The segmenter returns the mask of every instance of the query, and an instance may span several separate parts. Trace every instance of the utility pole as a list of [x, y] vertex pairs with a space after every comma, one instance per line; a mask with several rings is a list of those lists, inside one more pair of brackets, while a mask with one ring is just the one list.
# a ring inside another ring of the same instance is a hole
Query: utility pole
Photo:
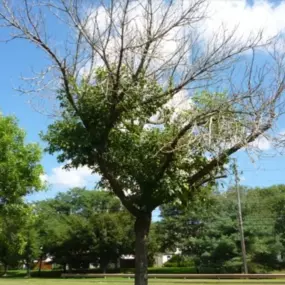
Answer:
[[244, 271], [245, 274], [248, 274], [248, 269], [246, 255], [246, 248], [244, 236], [243, 221], [242, 212], [241, 201], [239, 184], [239, 180], [236, 162], [235, 162], [233, 166], [233, 168], [235, 179], [235, 185], [237, 198], [238, 210], [238, 214], [239, 228], [241, 243], [242, 256]]

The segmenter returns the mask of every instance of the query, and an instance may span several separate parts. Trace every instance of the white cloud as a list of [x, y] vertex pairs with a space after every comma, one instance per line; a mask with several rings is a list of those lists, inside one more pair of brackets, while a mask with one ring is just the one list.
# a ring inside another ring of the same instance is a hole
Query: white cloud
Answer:
[[[247, 0], [205, 0], [208, 5], [199, 4], [199, 7], [195, 7], [196, 0], [192, 0], [184, 1], [180, 0], [174, 1], [172, 6], [169, 10], [168, 1], [164, 0], [153, 0], [153, 34], [158, 30], [163, 20], [163, 17], [167, 14], [165, 28], [166, 32], [151, 46], [149, 52], [152, 58], [148, 68], [153, 71], [160, 69], [166, 70], [173, 67], [179, 57], [181, 60], [177, 70], [182, 72], [189, 66], [189, 62], [195, 58], [196, 49], [201, 50], [202, 54], [201, 44], [204, 43], [206, 49], [210, 52], [218, 47], [220, 43], [230, 36], [235, 29], [235, 34], [224, 48], [238, 48], [238, 44], [242, 45], [242, 41], [255, 36], [262, 30], [264, 42], [281, 32], [285, 32], [285, 0], [277, 5], [268, 0], [255, 0], [251, 6]], [[115, 7], [112, 21], [109, 13], [101, 6], [85, 12], [89, 15], [87, 26], [87, 32], [101, 48], [106, 47], [106, 52], [108, 59], [112, 62], [117, 62], [120, 54], [118, 50], [121, 45], [121, 39], [120, 37], [124, 6], [119, 0]], [[127, 48], [124, 53], [123, 62], [136, 66], [139, 62], [144, 48], [143, 44], [147, 38], [147, 19], [146, 14], [148, 0], [132, 1], [130, 2], [127, 15], [128, 19], [128, 24], [124, 36], [124, 47]], [[178, 27], [167, 29], [167, 25], [178, 20], [189, 7], [193, 8], [189, 16], [193, 22], [190, 27], [188, 22], [183, 23]], [[104, 64], [100, 57], [95, 56], [96, 66]], [[82, 74], [88, 73], [89, 63], [81, 70]], [[110, 24], [113, 26], [111, 35], [105, 31]], [[199, 65], [199, 61], [195, 64]], [[206, 15], [205, 20], [203, 15]], [[102, 42], [98, 41], [99, 38]]]
[[167, 102], [166, 107], [175, 108], [176, 111], [179, 112], [189, 110], [192, 108], [193, 108], [193, 102], [189, 96], [188, 92], [186, 90], [182, 90], [177, 93]]
[[[183, 14], [192, 7], [193, 12], [188, 13], [189, 18], [197, 18], [201, 17], [207, 6], [200, 4], [200, 9], [197, 9], [195, 1], [174, 1], [169, 8], [168, 1], [162, 0], [152, 0], [152, 11], [153, 15], [152, 24], [152, 34], [158, 33], [162, 35], [149, 48], [149, 54], [151, 54], [152, 60], [148, 68], [154, 70], [160, 66], [165, 66], [172, 65], [180, 58], [180, 64], [183, 65], [189, 61], [190, 50], [188, 47], [193, 37], [193, 29], [184, 23], [170, 28], [175, 22], [179, 22]], [[121, 40], [120, 33], [121, 33], [125, 7], [120, 0], [114, 6], [114, 11], [111, 18], [111, 13], [101, 6], [97, 7], [86, 12], [89, 15], [86, 27], [87, 34], [96, 41], [100, 40], [101, 48], [106, 48], [106, 52], [108, 59], [112, 62], [116, 62], [119, 58], [119, 54], [118, 50], [121, 45]], [[145, 0], [136, 1], [129, 2], [127, 16], [127, 26], [124, 33], [124, 45], [125, 49], [123, 63], [127, 60], [129, 65], [131, 61], [134, 66], [137, 66], [144, 51], [144, 45], [148, 36], [148, 26], [149, 20], [145, 13], [148, 9], [149, 1]], [[98, 56], [95, 60], [97, 65], [103, 64], [103, 62]], [[105, 32], [112, 25], [112, 33], [109, 34]], [[87, 72], [83, 67], [82, 73]], [[187, 37], [188, 44], [184, 44]]]
[[[177, 57], [183, 55], [178, 69], [180, 72], [175, 73], [178, 82], [184, 70], [188, 70], [191, 65], [188, 61], [193, 60], [193, 69], [195, 72], [196, 64], [199, 70], [199, 53], [197, 50], [198, 60], [194, 60], [196, 37], [199, 33], [198, 48], [201, 40], [210, 50], [218, 47], [219, 41], [223, 41], [235, 31], [235, 35], [229, 42], [225, 50], [233, 48], [238, 49], [238, 44], [242, 45], [242, 41], [255, 36], [262, 30], [264, 40], [271, 38], [279, 33], [284, 33], [285, 29], [285, 1], [281, 1], [278, 5], [268, 0], [255, 0], [251, 6], [247, 0], [208, 0], [208, 7], [202, 5], [189, 17], [200, 19], [204, 11], [207, 16], [205, 20], [200, 20], [190, 29], [189, 23], [183, 24], [176, 28], [170, 29], [156, 43], [156, 45], [151, 45], [150, 49], [153, 59], [152, 63], [149, 68], [153, 71], [158, 69], [165, 70], [173, 68], [173, 63], [177, 61]], [[110, 61], [117, 62], [120, 54], [118, 50], [121, 44], [120, 33], [124, 6], [118, 2], [115, 6], [112, 22], [108, 13], [101, 5], [94, 10], [91, 10], [92, 15], [89, 19], [87, 30], [90, 36], [97, 40], [102, 38], [103, 43], [97, 43], [104, 46], [104, 36], [100, 37], [99, 34], [108, 35], [106, 43], [107, 56]], [[147, 37], [147, 21], [145, 15], [148, 1], [144, 0], [136, 1], [130, 1], [128, 16], [128, 24], [124, 36], [124, 44], [126, 49], [124, 53], [123, 63], [128, 62], [128, 65], [136, 65], [143, 54], [145, 40]], [[179, 19], [185, 10], [197, 0], [187, 0], [189, 1], [176, 0], [169, 12], [166, 23], [172, 23]], [[161, 23], [164, 13], [166, 13], [169, 1], [163, 0], [153, 0], [153, 17], [154, 33]], [[191, 108], [191, 102], [186, 92], [182, 91], [169, 101], [167, 105], [174, 105], [178, 112]], [[271, 143], [263, 138], [252, 144], [263, 150], [267, 150], [271, 147]], [[106, 28], [112, 23], [113, 29], [111, 34], [106, 33]], [[185, 46], [180, 46], [185, 38], [189, 41]], [[156, 121], [159, 117], [157, 112], [151, 119]], [[97, 58], [97, 65], [104, 64], [101, 60]], [[165, 78], [161, 75], [162, 83]], [[225, 36], [222, 32], [226, 32], [226, 38]], [[193, 48], [193, 55], [190, 49]], [[184, 53], [184, 48], [188, 51]], [[223, 57], [223, 51], [220, 56]], [[201, 55], [203, 51], [201, 47]]]
[[205, 31], [205, 35], [209, 37], [223, 26], [227, 30], [229, 34], [236, 28], [236, 37], [247, 39], [251, 34], [256, 35], [261, 30], [263, 30], [263, 38], [266, 40], [275, 36], [279, 33], [284, 33], [285, 29], [285, 2], [283, 1], [278, 5], [268, 0], [255, 0], [251, 6], [247, 0], [211, 0], [209, 3], [209, 11], [210, 17], [206, 22]]
[[[248, 0], [210, 0], [206, 1], [207, 5], [199, 5], [199, 7], [195, 7], [197, 0], [181, 1], [182, 0], [175, 1], [169, 10], [168, 1], [158, 0], [152, 1], [153, 8], [153, 33], [158, 30], [165, 15], [167, 12], [167, 21], [165, 25], [176, 22], [191, 6], [194, 11], [188, 15], [193, 19], [198, 19], [195, 25], [189, 26], [189, 22], [168, 30], [154, 48], [152, 47], [155, 56], [161, 60], [169, 60], [169, 56], [181, 52], [182, 46], [180, 46], [181, 39], [187, 37], [195, 37], [197, 33], [193, 27], [199, 30], [199, 34], [203, 30], [203, 37], [209, 39], [223, 27], [227, 32], [228, 37], [236, 28], [236, 37], [245, 39], [263, 30], [264, 39], [270, 38], [285, 30], [285, 26], [284, 13], [285, 15], [285, 1], [281, 1], [278, 5], [268, 0], [254, 0], [252, 5], [248, 4]], [[141, 50], [135, 47], [139, 46], [144, 42], [147, 37], [147, 20], [146, 13], [148, 1], [132, 1], [128, 10], [128, 27], [125, 33], [125, 46], [133, 47], [131, 52], [136, 58]], [[118, 48], [121, 44], [121, 40], [119, 34], [122, 21], [124, 7], [118, 3], [113, 16], [112, 23], [117, 29], [113, 36], [109, 37], [108, 48], [108, 57], [115, 61], [118, 56]], [[88, 30], [91, 37], [98, 38], [97, 32], [104, 33], [111, 22], [109, 14], [102, 6], [92, 12], [94, 16], [89, 18]], [[206, 15], [206, 19], [202, 21], [203, 15]]]
[[267, 138], [263, 136], [262, 136], [258, 138], [253, 142], [251, 143], [249, 147], [256, 148], [260, 150], [265, 151], [270, 150], [272, 146], [271, 143], [271, 141]]
[[86, 166], [85, 166], [77, 168], [78, 169], [73, 168], [69, 170], [64, 169], [63, 166], [59, 166], [52, 169], [52, 171], [50, 175], [43, 175], [43, 179], [48, 182], [47, 183], [54, 185], [67, 188], [74, 187], [83, 187], [87, 185], [87, 184], [91, 182], [99, 179], [99, 175], [91, 173], [93, 171]]
[[[173, 108], [174, 112], [171, 119], [174, 120], [184, 111], [191, 110], [192, 107], [193, 109], [194, 104], [189, 94], [186, 90], [181, 90], [172, 97], [164, 106], [164, 107], [169, 108]], [[149, 120], [154, 123], [154, 125], [150, 124], [146, 124], [144, 127], [145, 129], [149, 129], [155, 126], [158, 127], [157, 123], [160, 121], [161, 117], [161, 113], [159, 110], [157, 113], [152, 116], [151, 116]]]
[[174, 108], [175, 112], [173, 114], [171, 119], [174, 120], [182, 113], [185, 111], [190, 110], [193, 108], [194, 104], [189, 94], [186, 90], [182, 90], [177, 93], [169, 100], [165, 106], [167, 107]]

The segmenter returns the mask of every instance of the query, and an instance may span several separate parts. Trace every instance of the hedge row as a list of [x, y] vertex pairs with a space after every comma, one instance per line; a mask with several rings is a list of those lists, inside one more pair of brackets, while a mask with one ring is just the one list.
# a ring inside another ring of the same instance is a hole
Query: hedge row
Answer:
[[[198, 268], [194, 267], [164, 267], [158, 268], [154, 267], [149, 269], [149, 273], [152, 274], [206, 274], [229, 273], [240, 273], [240, 268], [234, 268], [202, 267]], [[32, 271], [31, 274], [32, 277], [55, 278], [59, 278], [63, 272], [60, 270], [53, 270], [51, 271], [41, 271], [40, 273], [37, 271]], [[266, 268], [258, 266], [257, 267], [253, 266], [249, 266], [249, 271], [252, 273], [266, 273], [270, 272]], [[133, 268], [128, 269], [120, 269], [122, 270], [114, 269], [110, 269], [105, 273], [135, 273]], [[90, 270], [75, 270], [71, 273], [88, 273], [92, 274], [101, 273], [103, 272], [98, 269], [94, 269]], [[13, 271], [9, 272], [9, 276], [14, 277], [18, 277], [25, 276], [26, 273], [23, 269], [18, 271]]]

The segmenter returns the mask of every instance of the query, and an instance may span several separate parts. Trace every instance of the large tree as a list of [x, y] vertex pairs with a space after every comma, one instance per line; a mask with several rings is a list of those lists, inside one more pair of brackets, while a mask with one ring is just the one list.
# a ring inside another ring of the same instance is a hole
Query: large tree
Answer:
[[121, 255], [126, 254], [133, 254], [133, 249], [134, 235], [132, 230], [134, 221], [130, 214], [126, 212], [118, 198], [109, 192], [97, 190], [88, 190], [80, 188], [74, 188], [65, 193], [60, 193], [53, 199], [38, 202], [36, 206], [36, 212], [38, 216], [38, 223], [37, 227], [40, 235], [40, 240], [44, 255], [52, 256], [56, 263], [69, 266], [70, 270], [75, 269], [86, 268], [89, 264], [100, 265], [100, 270], [105, 271], [111, 262], [116, 264]]
[[22, 198], [26, 195], [38, 190], [42, 189], [43, 185], [41, 178], [41, 174], [43, 174], [43, 169], [40, 163], [41, 157], [41, 150], [38, 144], [33, 143], [25, 144], [25, 132], [17, 124], [17, 120], [13, 117], [0, 115], [0, 195], [0, 210], [5, 208], [6, 206], [14, 204], [16, 205], [22, 202]]
[[[136, 285], [147, 285], [147, 243], [152, 211], [162, 204], [176, 200], [183, 202], [199, 191], [201, 185], [213, 182], [224, 174], [224, 165], [231, 155], [252, 142], [271, 128], [280, 113], [280, 99], [284, 89], [284, 58], [275, 47], [279, 45], [272, 45], [266, 66], [260, 66], [261, 62], [256, 60], [255, 48], [268, 43], [262, 40], [262, 33], [251, 34], [248, 38], [238, 37], [234, 30], [221, 29], [208, 37], [203, 36], [207, 16], [207, 0], [182, 1], [150, 0], [89, 1], [85, 0], [43, 0], [31, 1], [23, 0], [21, 8], [17, 2], [2, 0], [0, 10], [1, 26], [10, 30], [12, 39], [24, 39], [38, 46], [49, 56], [51, 63], [38, 79], [52, 79], [46, 74], [51, 71], [60, 89], [57, 94], [60, 118], [53, 123], [44, 138], [49, 144], [49, 153], [59, 153], [58, 159], [69, 167], [87, 166], [102, 176], [102, 185], [115, 193], [129, 212], [135, 216], [136, 250]], [[58, 21], [65, 26], [67, 34], [64, 49], [53, 45], [54, 30], [49, 28], [50, 21]], [[228, 92], [222, 93], [213, 92], [217, 87]], [[38, 90], [39, 81], [33, 91]]]
[[20, 260], [20, 256], [23, 251], [27, 240], [23, 232], [23, 230], [29, 218], [29, 208], [24, 203], [24, 197], [28, 194], [30, 194], [43, 188], [43, 184], [41, 180], [41, 174], [43, 174], [43, 169], [40, 163], [41, 157], [41, 150], [37, 143], [25, 143], [25, 131], [18, 126], [16, 118], [12, 116], [3, 116], [1, 113], [0, 118], [0, 207], [1, 217], [0, 226], [1, 230], [0, 239], [1, 263], [5, 265], [5, 272], [9, 265], [14, 265]]

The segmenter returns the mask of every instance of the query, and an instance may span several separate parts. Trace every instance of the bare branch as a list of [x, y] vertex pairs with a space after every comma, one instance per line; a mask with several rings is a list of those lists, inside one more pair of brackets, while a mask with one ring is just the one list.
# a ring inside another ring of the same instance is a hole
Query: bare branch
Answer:
[[[234, 153], [250, 144], [261, 135], [271, 129], [279, 116], [284, 113], [284, 102], [281, 98], [284, 92], [285, 82], [285, 56], [274, 39], [265, 39], [261, 30], [247, 36], [239, 36], [238, 26], [229, 31], [227, 26], [222, 25], [211, 35], [204, 33], [205, 22], [208, 16], [208, 0], [202, 0], [115, 0], [84, 1], [80, 0], [22, 0], [23, 6], [12, 0], [0, 0], [0, 27], [9, 31], [11, 36], [6, 41], [18, 39], [28, 41], [41, 49], [49, 59], [49, 66], [31, 79], [28, 89], [19, 88], [20, 92], [38, 93], [51, 84], [64, 90], [64, 95], [77, 119], [83, 124], [88, 134], [96, 156], [93, 160], [116, 194], [130, 211], [136, 215], [140, 209], [124, 192], [129, 184], [138, 190], [134, 190], [136, 198], [143, 199], [152, 193], [151, 189], [142, 194], [144, 179], [138, 177], [137, 173], [130, 174], [125, 181], [114, 169], [123, 162], [113, 162], [107, 154], [113, 140], [112, 131], [125, 135], [134, 130], [140, 144], [156, 128], [162, 131], [169, 128], [168, 141], [160, 142], [148, 155], [158, 162], [152, 166], [152, 179], [149, 183], [157, 186], [171, 169], [180, 153], [184, 153], [189, 168], [187, 174], [190, 187], [197, 187], [210, 181], [209, 175], [214, 178], [219, 177], [218, 168]], [[47, 19], [63, 25], [67, 32], [66, 38], [57, 39], [55, 34], [49, 27]], [[90, 115], [81, 104], [86, 95], [81, 92], [85, 85], [96, 90], [95, 94], [90, 94]], [[193, 162], [195, 156], [210, 157], [209, 161], [203, 162], [201, 170]], [[99, 67], [107, 74], [106, 85], [100, 83], [96, 72]], [[105, 116], [102, 123], [87, 117], [95, 114], [94, 109]], [[176, 106], [170, 106], [180, 94], [185, 94], [185, 102]], [[105, 98], [98, 103], [94, 98], [97, 87]], [[203, 94], [205, 90], [213, 94], [214, 100], [203, 100]], [[259, 52], [263, 53], [267, 63], [260, 61]], [[104, 107], [100, 112], [96, 109], [101, 103]], [[197, 93], [201, 95], [201, 101], [197, 100]], [[98, 133], [98, 125], [103, 125]], [[138, 121], [138, 126], [131, 122]], [[128, 166], [126, 171], [134, 168]], [[151, 83], [158, 85], [149, 87]]]
[[264, 125], [250, 135], [246, 138], [246, 142], [240, 142], [236, 144], [230, 148], [225, 150], [217, 157], [213, 159], [205, 166], [199, 171], [193, 175], [189, 177], [188, 181], [190, 186], [191, 187], [196, 185], [194, 184], [200, 181], [200, 180], [214, 169], [224, 164], [226, 159], [231, 155], [239, 150], [243, 147], [252, 142], [257, 138], [263, 133], [271, 128], [272, 124], [271, 121], [270, 123]]

